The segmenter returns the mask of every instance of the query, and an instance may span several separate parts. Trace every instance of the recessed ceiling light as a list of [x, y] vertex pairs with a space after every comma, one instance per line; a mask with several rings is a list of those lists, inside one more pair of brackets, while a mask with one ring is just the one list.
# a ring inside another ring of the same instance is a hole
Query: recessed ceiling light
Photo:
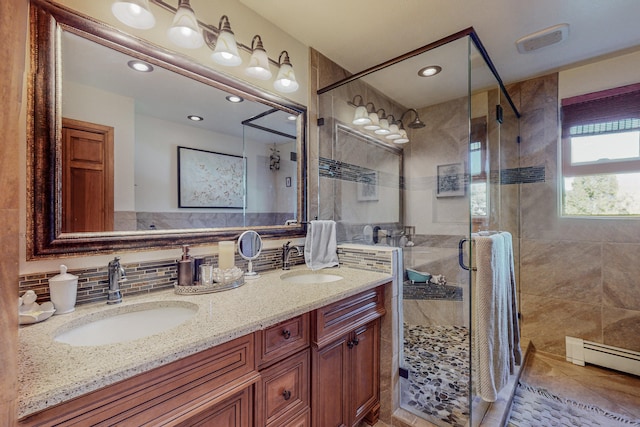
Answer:
[[235, 103], [239, 103], [244, 101], [245, 100], [241, 97], [236, 95], [230, 95], [225, 98], [230, 102]]
[[433, 76], [441, 72], [442, 68], [440, 66], [434, 65], [430, 65], [432, 66], [428, 66], [424, 67], [418, 71], [418, 75], [422, 77], [428, 77]]
[[204, 120], [203, 117], [195, 115], [191, 115], [187, 116], [188, 119], [194, 121], [202, 121]]
[[289, 115], [287, 118], [287, 120], [292, 121], [293, 121], [297, 120], [297, 116], [293, 115]]
[[127, 63], [127, 64], [130, 68], [136, 71], [143, 72], [151, 72], [153, 71], [153, 67], [151, 65], [141, 61], [137, 60], [132, 60]]

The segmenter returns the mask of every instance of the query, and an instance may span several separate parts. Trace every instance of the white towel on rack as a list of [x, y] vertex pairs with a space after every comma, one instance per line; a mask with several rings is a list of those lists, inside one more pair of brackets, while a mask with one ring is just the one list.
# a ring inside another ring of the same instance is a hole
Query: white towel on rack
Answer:
[[501, 232], [505, 242], [505, 255], [507, 262], [507, 268], [509, 269], [508, 298], [508, 317], [510, 356], [510, 374], [515, 373], [515, 365], [522, 365], [522, 353], [520, 343], [520, 332], [518, 314], [518, 308], [517, 287], [515, 275], [515, 271], [513, 245], [513, 241], [511, 233], [507, 232]]
[[477, 367], [477, 392], [483, 400], [490, 402], [496, 401], [498, 393], [507, 383], [510, 372], [511, 349], [509, 332], [510, 314], [509, 306], [511, 301], [508, 296], [510, 288], [511, 272], [508, 265], [505, 246], [505, 237], [501, 234], [494, 234], [487, 236], [474, 235], [476, 252], [475, 258], [477, 270], [475, 275], [474, 322], [474, 361]]
[[308, 226], [304, 250], [305, 261], [308, 268], [315, 270], [339, 265], [337, 253], [336, 222], [331, 220], [314, 220], [309, 223]]

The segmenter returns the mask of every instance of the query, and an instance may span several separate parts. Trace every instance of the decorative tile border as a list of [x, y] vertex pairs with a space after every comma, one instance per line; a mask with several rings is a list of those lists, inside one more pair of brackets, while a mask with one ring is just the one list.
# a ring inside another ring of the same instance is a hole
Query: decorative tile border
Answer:
[[[512, 168], [490, 171], [490, 182], [493, 184], [500, 183], [500, 185], [534, 183], [545, 182], [545, 166], [531, 166], [533, 167]], [[367, 173], [374, 170], [372, 169], [350, 164], [335, 160], [319, 157], [319, 173], [320, 177], [356, 182], [363, 173]], [[399, 189], [423, 189], [426, 187], [435, 186], [435, 176], [414, 177], [409, 180], [405, 180], [404, 176], [399, 176]], [[379, 173], [379, 185], [387, 187], [395, 187], [397, 177], [393, 177], [389, 174]], [[467, 173], [465, 176], [465, 182], [469, 181], [470, 177]]]
[[359, 249], [350, 247], [351, 248], [338, 248], [338, 253], [340, 264], [348, 267], [392, 274], [392, 267], [391, 252], [388, 250], [376, 250], [375, 247]]
[[[319, 173], [320, 177], [336, 179], [345, 181], [358, 182], [362, 175], [376, 171], [376, 170], [331, 159], [319, 157]], [[383, 187], [404, 188], [404, 177], [378, 171], [378, 185]]]
[[[127, 264], [123, 264], [127, 280], [121, 283], [122, 296], [133, 295], [172, 288], [177, 279], [177, 266], [176, 259]], [[78, 281], [77, 304], [91, 303], [106, 300], [108, 288], [108, 277], [107, 266], [101, 267], [71, 270], [67, 271], [79, 277]], [[19, 294], [21, 295], [28, 290], [33, 290], [38, 296], [38, 303], [50, 300], [50, 294], [48, 280], [60, 272], [56, 271], [25, 275], [19, 277]], [[258, 259], [254, 260], [253, 265], [254, 271], [264, 271], [282, 268], [281, 249], [277, 248], [263, 251]], [[292, 254], [290, 259], [291, 265], [304, 264], [304, 256]], [[236, 255], [235, 265], [242, 269], [246, 270], [248, 262]], [[203, 257], [205, 262], [217, 264], [217, 255]]]

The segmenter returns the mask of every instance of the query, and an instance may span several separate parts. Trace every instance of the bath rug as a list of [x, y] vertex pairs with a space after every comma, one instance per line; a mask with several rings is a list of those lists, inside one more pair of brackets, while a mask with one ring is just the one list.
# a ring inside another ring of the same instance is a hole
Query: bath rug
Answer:
[[508, 427], [545, 427], [549, 426], [588, 427], [640, 427], [640, 419], [631, 419], [625, 416], [607, 411], [596, 406], [575, 401], [555, 395], [542, 388], [533, 387], [520, 381], [514, 397]]

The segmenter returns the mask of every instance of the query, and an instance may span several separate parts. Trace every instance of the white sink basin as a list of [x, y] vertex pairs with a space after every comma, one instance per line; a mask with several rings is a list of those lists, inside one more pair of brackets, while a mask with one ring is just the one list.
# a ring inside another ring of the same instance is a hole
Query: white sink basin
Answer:
[[192, 318], [198, 310], [198, 305], [186, 302], [175, 301], [174, 302], [146, 303], [120, 307], [86, 316], [69, 323], [60, 329], [54, 337], [55, 341], [69, 344], [73, 346], [96, 346], [112, 344], [130, 341], [156, 334], [173, 328]]
[[311, 272], [292, 272], [281, 275], [281, 279], [287, 282], [304, 284], [321, 283], [326, 283], [338, 281], [344, 278], [341, 276], [327, 273]]

